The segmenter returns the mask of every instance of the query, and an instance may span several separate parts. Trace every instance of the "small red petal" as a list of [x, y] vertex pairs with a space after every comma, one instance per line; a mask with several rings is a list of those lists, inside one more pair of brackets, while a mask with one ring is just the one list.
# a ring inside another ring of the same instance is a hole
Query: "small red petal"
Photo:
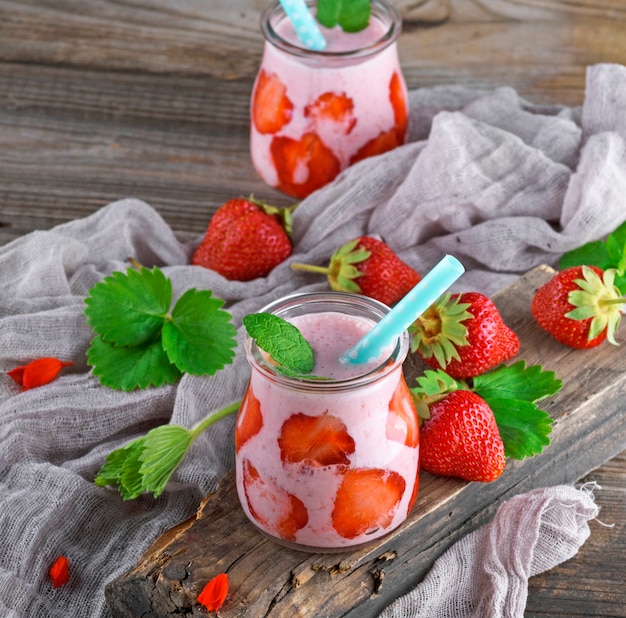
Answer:
[[17, 367], [7, 373], [19, 384], [23, 386], [25, 390], [33, 388], [47, 384], [56, 378], [63, 367], [74, 365], [73, 362], [65, 362], [55, 358], [49, 357], [45, 357], [34, 360], [26, 365]]
[[14, 381], [20, 385], [23, 385], [23, 377], [26, 367], [27, 366], [19, 366], [15, 368], [7, 372], [7, 373]]
[[209, 581], [204, 587], [198, 596], [197, 601], [203, 605], [208, 611], [217, 611], [220, 609], [224, 602], [228, 593], [229, 583], [227, 574], [221, 573]]
[[59, 556], [52, 565], [49, 571], [49, 575], [52, 580], [54, 589], [67, 583], [69, 579], [69, 560], [64, 556]]

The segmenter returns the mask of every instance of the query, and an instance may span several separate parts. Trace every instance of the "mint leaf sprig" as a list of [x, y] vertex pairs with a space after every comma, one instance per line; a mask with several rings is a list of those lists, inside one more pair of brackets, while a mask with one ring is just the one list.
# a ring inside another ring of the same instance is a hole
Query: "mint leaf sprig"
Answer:
[[318, 0], [317, 7], [316, 17], [319, 23], [328, 28], [332, 28], [338, 25], [346, 32], [357, 32], [366, 28], [369, 22], [371, 11], [370, 0]]
[[173, 310], [169, 313], [172, 300], [172, 283], [157, 266], [150, 270], [142, 266], [139, 271], [129, 267], [126, 273], [115, 272], [91, 288], [86, 299], [85, 313], [88, 323], [96, 334], [87, 353], [88, 362], [103, 385], [126, 391], [175, 383], [185, 372], [195, 375], [212, 375], [233, 361], [236, 331], [229, 313], [223, 310], [224, 301], [213, 296], [210, 290], [199, 291], [194, 288], [188, 289], [175, 303]]
[[134, 499], [145, 492], [152, 493], [155, 499], [161, 494], [171, 476], [180, 463], [194, 441], [204, 430], [217, 421], [238, 410], [241, 402], [236, 402], [203, 419], [191, 429], [172, 424], [157, 426], [145, 435], [110, 453], [94, 480], [97, 486], [117, 486], [124, 500]]
[[626, 222], [624, 222], [609, 235], [605, 241], [592, 241], [563, 254], [559, 261], [559, 267], [562, 271], [571, 266], [596, 266], [604, 270], [611, 268], [616, 269], [615, 283], [622, 295], [626, 295]]
[[294, 325], [280, 317], [269, 313], [256, 313], [247, 315], [243, 319], [243, 323], [250, 337], [254, 339], [258, 347], [269, 355], [270, 359], [276, 363], [273, 368], [278, 372], [290, 377], [303, 377], [312, 378], [311, 373], [315, 364], [313, 351], [310, 345]]
[[509, 366], [502, 365], [491, 371], [466, 381], [452, 378], [442, 370], [427, 370], [417, 380], [418, 386], [410, 389], [420, 417], [428, 418], [428, 405], [442, 399], [453, 390], [469, 390], [474, 392], [485, 400], [493, 412], [504, 446], [506, 456], [515, 459], [522, 459], [540, 454], [545, 446], [549, 445], [553, 422], [549, 414], [537, 406], [537, 402], [558, 392], [562, 387], [562, 383], [553, 372], [544, 370], [541, 366], [535, 365], [527, 367], [523, 360]]

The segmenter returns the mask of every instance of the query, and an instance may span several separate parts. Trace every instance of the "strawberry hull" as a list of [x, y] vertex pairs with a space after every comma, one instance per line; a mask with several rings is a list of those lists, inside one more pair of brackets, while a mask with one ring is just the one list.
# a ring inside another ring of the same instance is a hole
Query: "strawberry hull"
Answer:
[[[248, 350], [252, 368], [249, 385], [238, 416], [236, 432], [236, 479], [239, 498], [245, 514], [259, 529], [280, 542], [302, 549], [314, 551], [340, 551], [362, 545], [384, 536], [402, 524], [409, 514], [417, 496], [418, 480], [419, 436], [417, 416], [402, 373], [402, 363], [409, 343], [404, 337], [391, 353], [359, 375], [345, 378], [336, 375], [330, 380], [298, 379], [277, 375], [249, 341]], [[338, 358], [347, 341], [355, 343], [373, 323], [359, 315], [347, 317], [336, 311], [316, 312], [296, 318], [298, 326], [316, 351], [326, 347], [329, 359]], [[351, 299], [346, 305], [353, 309], [352, 295], [330, 293], [305, 297]], [[359, 298], [360, 306], [377, 305], [374, 300]], [[327, 337], [338, 324], [341, 336]], [[322, 335], [316, 340], [309, 339], [314, 332]], [[298, 299], [296, 306], [306, 306], [306, 302]], [[314, 327], [307, 330], [308, 318]]]

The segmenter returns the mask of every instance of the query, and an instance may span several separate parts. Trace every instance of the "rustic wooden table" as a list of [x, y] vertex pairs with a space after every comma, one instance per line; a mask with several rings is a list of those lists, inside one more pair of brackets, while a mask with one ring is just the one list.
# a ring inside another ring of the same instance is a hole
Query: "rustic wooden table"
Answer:
[[[134, 196], [154, 206], [175, 230], [201, 233], [218, 204], [235, 195], [252, 193], [282, 206], [292, 201], [266, 187], [254, 174], [248, 153], [248, 98], [263, 47], [257, 19], [267, 0], [154, 0], [149, 3], [133, 0], [0, 0], [0, 245], [27, 233], [86, 215], [119, 198]], [[601, 62], [626, 63], [626, 0], [419, 0], [395, 0], [404, 17], [404, 31], [399, 41], [400, 57], [409, 88], [456, 83], [472, 88], [512, 87], [534, 103], [582, 104], [586, 66]], [[622, 453], [589, 476], [603, 485], [597, 496], [607, 528], [594, 521], [591, 537], [574, 559], [531, 581], [527, 616], [626, 616], [626, 593], [624, 588], [626, 499], [626, 454]]]

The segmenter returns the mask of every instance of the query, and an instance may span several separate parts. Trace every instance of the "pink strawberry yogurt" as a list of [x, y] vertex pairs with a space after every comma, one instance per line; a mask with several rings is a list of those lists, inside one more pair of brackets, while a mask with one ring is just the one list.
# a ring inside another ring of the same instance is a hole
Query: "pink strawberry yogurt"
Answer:
[[263, 13], [261, 25], [266, 40], [262, 61], [253, 90], [251, 104], [251, 157], [257, 172], [268, 184], [301, 199], [333, 179], [340, 171], [364, 158], [384, 152], [405, 143], [408, 123], [407, 93], [398, 58], [396, 40], [401, 28], [401, 19], [396, 9], [386, 0], [373, 0], [369, 26], [359, 33], [346, 33], [338, 27], [332, 29], [320, 28], [327, 42], [326, 50], [317, 52], [304, 48], [297, 38], [292, 24], [278, 5]]
[[300, 549], [315, 551], [340, 551], [364, 544], [388, 534], [406, 519], [416, 499], [418, 487], [419, 434], [417, 416], [401, 369], [408, 350], [408, 335], [403, 336], [387, 356], [367, 367], [346, 367], [338, 361], [339, 356], [357, 342], [388, 309], [382, 304], [362, 296], [332, 292], [290, 296], [265, 309], [293, 322], [313, 347], [316, 360], [313, 375], [330, 378], [325, 380], [288, 378], [276, 373], [251, 341], [246, 342], [251, 371], [250, 381], [238, 416], [236, 430], [236, 470], [238, 495], [245, 513], [255, 526], [278, 541]]

